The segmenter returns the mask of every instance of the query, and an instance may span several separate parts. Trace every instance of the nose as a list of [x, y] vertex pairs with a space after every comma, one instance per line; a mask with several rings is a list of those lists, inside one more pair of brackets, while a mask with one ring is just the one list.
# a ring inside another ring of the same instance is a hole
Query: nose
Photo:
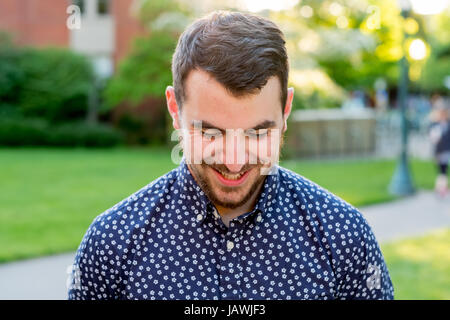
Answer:
[[226, 164], [228, 163], [225, 164], [228, 170], [233, 173], [237, 173], [241, 171], [241, 170], [244, 165], [242, 164]]
[[240, 172], [248, 160], [248, 155], [246, 149], [246, 144], [244, 135], [239, 135], [239, 130], [238, 132], [234, 132], [234, 136], [232, 138], [231, 136], [227, 137], [225, 145], [226, 145], [224, 155], [223, 153], [224, 159], [224, 163], [228, 170], [233, 173], [237, 173]]

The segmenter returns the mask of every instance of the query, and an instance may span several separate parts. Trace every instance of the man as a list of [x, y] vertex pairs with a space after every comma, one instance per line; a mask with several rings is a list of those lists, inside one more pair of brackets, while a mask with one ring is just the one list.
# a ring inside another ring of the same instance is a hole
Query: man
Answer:
[[393, 288], [382, 254], [370, 227], [359, 211], [341, 199], [309, 180], [277, 165], [283, 134], [286, 130], [293, 98], [293, 88], [287, 88], [288, 62], [283, 34], [274, 23], [258, 16], [240, 13], [214, 12], [190, 25], [181, 36], [173, 57], [173, 86], [166, 89], [167, 104], [175, 129], [182, 131], [183, 158], [179, 167], [159, 178], [97, 217], [88, 230], [80, 246], [75, 259], [72, 283], [69, 293], [69, 299], [393, 299]]

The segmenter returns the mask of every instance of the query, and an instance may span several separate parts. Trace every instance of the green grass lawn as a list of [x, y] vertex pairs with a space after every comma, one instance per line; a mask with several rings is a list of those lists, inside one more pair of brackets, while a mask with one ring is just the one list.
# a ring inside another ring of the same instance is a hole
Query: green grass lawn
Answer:
[[[384, 202], [395, 199], [395, 197], [389, 194], [387, 189], [396, 166], [396, 162], [391, 160], [358, 160], [310, 161], [284, 161], [282, 165], [304, 176], [320, 185], [352, 204], [358, 207], [366, 205]], [[433, 163], [428, 161], [413, 160], [410, 164], [413, 181], [418, 189], [433, 189], [436, 170]]]
[[141, 150], [116, 149], [111, 150], [55, 149], [9, 149], [0, 151], [0, 262], [41, 255], [74, 250], [76, 249], [84, 233], [94, 217], [174, 167], [170, 160], [170, 151], [163, 149]]
[[[121, 149], [105, 150], [24, 148], [25, 149], [0, 149], [0, 262], [76, 250], [88, 226], [97, 215], [176, 166], [170, 159], [170, 150], [162, 148], [140, 149]], [[395, 167], [395, 162], [384, 160], [318, 161], [285, 161], [280, 164], [299, 173], [324, 187], [357, 207], [393, 199], [387, 192], [387, 187]], [[423, 242], [414, 240], [398, 247], [391, 245], [383, 246], [396, 286], [396, 297], [401, 298], [415, 297], [416, 290], [414, 282], [410, 280], [417, 272], [424, 273], [419, 287], [427, 287], [427, 283], [437, 284], [437, 291], [421, 289], [420, 297], [449, 297], [448, 293], [437, 283], [448, 283], [448, 258], [446, 271], [438, 268], [439, 256], [437, 251], [428, 250], [436, 237], [432, 237]], [[415, 160], [411, 164], [414, 180], [418, 188], [429, 189], [433, 186], [435, 171], [433, 163]], [[415, 258], [413, 246], [428, 253], [423, 260], [407, 260]], [[448, 232], [442, 241], [450, 242]], [[435, 281], [431, 283], [432, 276], [436, 276]], [[412, 256], [405, 255], [408, 251]]]
[[[170, 159], [170, 150], [163, 148], [139, 149], [116, 149], [110, 150], [26, 148], [22, 149], [0, 149], [0, 262], [41, 255], [73, 250], [77, 248], [84, 233], [94, 217], [176, 166]], [[356, 206], [385, 201], [392, 199], [386, 189], [395, 166], [393, 161], [310, 161], [286, 161], [281, 164], [316, 182]], [[420, 188], [431, 188], [434, 176], [434, 167], [430, 162], [414, 161], [412, 167], [415, 181]]]
[[381, 245], [381, 248], [390, 272], [394, 287], [395, 295], [395, 299], [450, 299], [450, 252], [449, 248], [450, 240], [450, 229], [443, 229], [422, 237], [394, 242]]

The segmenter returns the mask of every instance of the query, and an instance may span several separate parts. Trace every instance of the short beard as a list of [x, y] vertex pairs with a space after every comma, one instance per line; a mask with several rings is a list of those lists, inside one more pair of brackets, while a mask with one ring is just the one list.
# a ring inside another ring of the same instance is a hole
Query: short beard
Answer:
[[[263, 183], [267, 175], [260, 174], [258, 178], [245, 195], [240, 201], [234, 202], [226, 202], [216, 196], [216, 195], [212, 189], [210, 183], [208, 182], [206, 177], [202, 175], [199, 171], [196, 166], [188, 165], [189, 168], [193, 174], [194, 178], [203, 191], [211, 202], [222, 207], [230, 209], [235, 209], [242, 206], [247, 203], [247, 202]], [[258, 164], [254, 165], [244, 165], [242, 172], [249, 169], [262, 171], [262, 170], [267, 168], [266, 166], [258, 161]], [[204, 173], [208, 167], [214, 169], [214, 167], [221, 169], [226, 172], [228, 171], [224, 165], [209, 165], [205, 163], [201, 163], [200, 165], [203, 169]], [[284, 135], [282, 135], [280, 140], [279, 151], [278, 155], [281, 155], [282, 146], [284, 145]], [[222, 186], [220, 190], [227, 192], [227, 191], [232, 192], [234, 188], [230, 187]], [[271, 166], [275, 165], [272, 162]]]
[[[206, 180], [209, 180], [199, 172], [195, 166], [188, 166], [193, 172], [197, 182], [211, 202], [222, 207], [230, 209], [235, 209], [242, 206], [247, 203], [252, 196], [259, 188], [267, 176], [264, 175], [260, 175], [255, 183], [254, 182], [249, 190], [241, 200], [234, 202], [226, 202], [219, 198], [211, 188], [211, 184]], [[221, 187], [220, 189], [225, 192], [230, 191], [230, 192], [234, 189], [230, 187]], [[206, 168], [211, 166], [205, 164], [200, 164], [206, 173]], [[256, 166], [251, 170], [260, 170], [260, 166]]]

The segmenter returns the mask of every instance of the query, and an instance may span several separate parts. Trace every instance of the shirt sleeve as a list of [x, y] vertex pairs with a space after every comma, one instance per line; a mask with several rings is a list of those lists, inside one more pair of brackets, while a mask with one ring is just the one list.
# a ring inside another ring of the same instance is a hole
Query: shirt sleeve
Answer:
[[354, 238], [357, 242], [353, 248], [353, 253], [344, 263], [344, 274], [338, 284], [338, 299], [344, 299], [369, 300], [394, 300], [394, 288], [385, 261], [378, 243], [371, 228], [361, 214], [362, 222], [360, 236]]
[[116, 298], [115, 289], [117, 289], [116, 278], [117, 273], [115, 272], [114, 267], [108, 257], [108, 244], [106, 246], [105, 235], [99, 227], [100, 223], [97, 218], [90, 226], [85, 234], [77, 251], [73, 264], [68, 272], [69, 276], [67, 281], [68, 289], [68, 300], [107, 300]]

